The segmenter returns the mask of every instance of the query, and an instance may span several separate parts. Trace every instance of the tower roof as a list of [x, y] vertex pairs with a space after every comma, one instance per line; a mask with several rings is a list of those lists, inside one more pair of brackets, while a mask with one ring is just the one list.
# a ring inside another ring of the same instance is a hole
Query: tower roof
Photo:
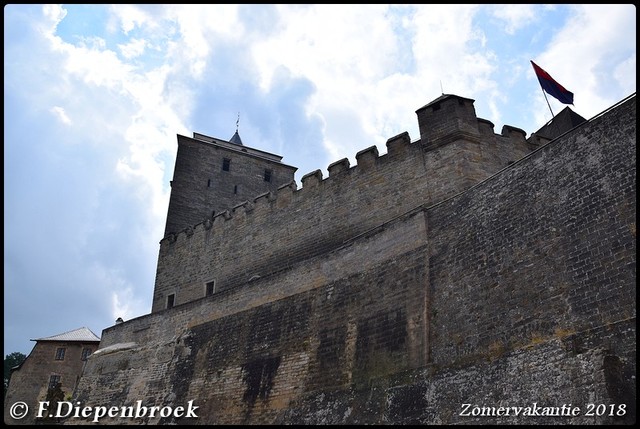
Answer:
[[237, 144], [242, 146], [243, 144], [241, 139], [237, 130], [236, 131], [229, 141], [231, 143]]
[[444, 94], [443, 92], [443, 94], [430, 102], [419, 109], [417, 110], [421, 110], [438, 103], [446, 99], [453, 98], [461, 100], [465, 100], [469, 101], [474, 102], [475, 100], [469, 98], [463, 97], [453, 94]]
[[83, 327], [74, 330], [59, 334], [47, 337], [40, 338], [30, 341], [68, 341], [91, 342], [99, 342], [100, 338], [95, 335], [91, 330], [85, 327]]
[[586, 121], [586, 119], [572, 110], [571, 108], [567, 106], [559, 113], [536, 132], [536, 134], [550, 139], [554, 139], [577, 126]]

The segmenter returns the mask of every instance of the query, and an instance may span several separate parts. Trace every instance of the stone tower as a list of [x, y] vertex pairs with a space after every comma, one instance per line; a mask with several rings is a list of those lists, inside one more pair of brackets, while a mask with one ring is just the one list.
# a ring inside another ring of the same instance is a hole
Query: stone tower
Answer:
[[276, 191], [278, 187], [294, 180], [294, 174], [297, 168], [281, 163], [281, 156], [244, 146], [237, 130], [232, 138], [227, 141], [196, 133], [190, 138], [178, 134], [178, 146], [165, 231], [164, 236], [179, 232], [211, 218], [215, 214], [229, 209], [262, 193]]

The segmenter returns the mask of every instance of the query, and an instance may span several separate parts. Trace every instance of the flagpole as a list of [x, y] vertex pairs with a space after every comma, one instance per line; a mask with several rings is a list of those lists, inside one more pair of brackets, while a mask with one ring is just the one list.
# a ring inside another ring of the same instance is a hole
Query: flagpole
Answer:
[[552, 110], [545, 92], [543, 88], [541, 86], [541, 89], [542, 91], [548, 106], [552, 115], [552, 118], [555, 118], [555, 116]]

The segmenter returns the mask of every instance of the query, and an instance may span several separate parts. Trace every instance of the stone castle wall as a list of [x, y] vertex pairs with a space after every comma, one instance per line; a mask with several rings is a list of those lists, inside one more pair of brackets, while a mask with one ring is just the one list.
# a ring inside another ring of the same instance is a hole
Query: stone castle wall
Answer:
[[[603, 326], [612, 326], [635, 319], [635, 288], [630, 287], [635, 281], [635, 236], [636, 190], [635, 99], [617, 109], [615, 114], [601, 116], [565, 135], [562, 140], [544, 147], [459, 198], [449, 200], [429, 210], [430, 273], [433, 284], [439, 287], [432, 294], [432, 323], [442, 327], [433, 341], [433, 362], [447, 362], [493, 347], [510, 347], [563, 333], [584, 331]], [[616, 346], [615, 342], [610, 346], [627, 355], [622, 344]]]
[[[453, 105], [465, 113], [461, 118], [451, 118], [454, 125], [465, 119], [465, 135], [443, 145], [433, 145], [429, 142], [411, 142], [407, 132], [387, 140], [387, 154], [379, 155], [375, 145], [356, 154], [357, 165], [351, 166], [346, 158], [328, 166], [329, 177], [323, 179], [320, 170], [304, 175], [300, 190], [293, 181], [274, 192], [264, 194], [215, 216], [212, 221], [198, 224], [194, 228], [161, 241], [152, 311], [166, 309], [166, 296], [173, 294], [177, 305], [203, 297], [206, 283], [215, 281], [217, 292], [237, 286], [256, 276], [265, 276], [298, 262], [326, 252], [359, 235], [422, 204], [433, 204], [455, 194], [484, 179], [530, 151], [530, 147], [522, 133], [506, 126], [501, 135], [494, 134], [491, 122], [476, 118], [471, 99], [459, 106], [459, 96], [440, 101], [444, 106]], [[433, 107], [420, 109], [421, 128], [444, 121], [435, 113], [435, 120], [426, 111]]]
[[[358, 166], [321, 181], [316, 174], [305, 176], [302, 189], [281, 188], [275, 196], [258, 198], [251, 212], [246, 207], [177, 236], [175, 242], [162, 241], [160, 257], [168, 272], [158, 271], [158, 285], [207, 281], [214, 266], [226, 281], [217, 294], [198, 299], [195, 293], [173, 309], [163, 310], [155, 300], [153, 313], [104, 330], [100, 350], [90, 357], [74, 398], [86, 405], [127, 406], [141, 399], [147, 406], [184, 406], [191, 400], [200, 407], [195, 422], [148, 417], [145, 423], [393, 423], [562, 423], [589, 424], [635, 422], [635, 192], [636, 113], [635, 96], [461, 193], [429, 177], [438, 170], [428, 157], [447, 165], [461, 161], [474, 167], [473, 146], [479, 161], [493, 158], [484, 148], [467, 141], [427, 149], [402, 135], [390, 140], [389, 154], [379, 157], [369, 148], [358, 157]], [[476, 406], [559, 407], [567, 403], [582, 408], [575, 417], [461, 416], [466, 403]], [[585, 415], [589, 404], [625, 405], [624, 415]], [[237, 264], [228, 268], [214, 251], [221, 247]], [[339, 186], [354, 183], [366, 169], [360, 188]], [[401, 150], [421, 154], [393, 159]], [[238, 242], [222, 241], [236, 230]], [[475, 175], [485, 167], [470, 168]], [[141, 423], [124, 418], [120, 423]], [[413, 196], [419, 204], [405, 202]], [[390, 184], [401, 183], [399, 192]]]

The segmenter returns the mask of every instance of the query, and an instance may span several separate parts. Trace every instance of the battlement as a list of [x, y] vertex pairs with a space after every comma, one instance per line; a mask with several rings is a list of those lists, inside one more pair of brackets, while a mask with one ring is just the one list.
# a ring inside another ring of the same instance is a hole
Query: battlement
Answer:
[[[256, 216], [278, 215], [279, 210], [289, 207], [293, 202], [299, 202], [306, 197], [306, 193], [313, 189], [328, 186], [348, 187], [352, 176], [367, 174], [378, 165], [383, 165], [397, 156], [406, 156], [411, 149], [419, 153], [422, 149], [419, 142], [411, 144], [409, 133], [405, 132], [388, 140], [387, 144], [388, 152], [380, 156], [375, 145], [358, 152], [355, 156], [358, 165], [351, 166], [347, 158], [332, 163], [328, 167], [329, 176], [325, 179], [321, 170], [315, 170], [301, 177], [302, 188], [298, 188], [296, 181], [291, 181], [278, 187], [276, 191], [265, 192], [250, 200], [246, 200], [228, 209], [213, 214], [210, 219], [206, 219], [192, 226], [188, 226], [176, 233], [167, 234], [159, 243], [174, 243], [181, 237], [190, 237], [198, 230], [203, 230], [229, 228], [233, 229], [235, 225], [231, 224], [236, 218], [240, 222], [250, 213]], [[326, 184], [338, 180], [344, 182]], [[334, 188], [328, 191], [333, 192]]]
[[[347, 158], [334, 162], [328, 166], [329, 176], [325, 179], [320, 168], [301, 177], [302, 188], [298, 188], [296, 181], [291, 181], [280, 186], [274, 191], [265, 192], [250, 200], [246, 200], [228, 209], [213, 214], [210, 219], [206, 219], [192, 226], [188, 226], [176, 233], [167, 234], [159, 243], [172, 243], [193, 236], [195, 231], [215, 229], [222, 232], [226, 229], [232, 230], [237, 226], [233, 222], [242, 222], [248, 214], [259, 217], [268, 216], [277, 216], [280, 210], [287, 208], [295, 210], [295, 206], [289, 207], [293, 202], [301, 202], [312, 189], [320, 188], [327, 186], [348, 187], [352, 175], [366, 174], [379, 163], [384, 164], [387, 158], [395, 155], [406, 154], [410, 143], [409, 136], [406, 132], [391, 139], [387, 143], [390, 152], [380, 157], [376, 145], [358, 152], [355, 157], [358, 161], [357, 165], [351, 166]], [[420, 150], [419, 143], [410, 149]], [[403, 148], [404, 144], [408, 148]], [[330, 192], [334, 191], [333, 187]]]
[[[356, 165], [351, 165], [346, 157], [327, 166], [327, 177], [318, 169], [302, 176], [300, 189], [293, 179], [285, 181], [265, 192], [257, 192], [217, 210], [200, 210], [208, 215], [177, 231], [168, 233], [162, 240], [154, 295], [153, 312], [165, 308], [168, 297], [176, 305], [203, 297], [206, 283], [214, 282], [216, 291], [224, 290], [257, 275], [261, 275], [332, 249], [350, 238], [420, 205], [437, 203], [470, 187], [530, 152], [531, 147], [521, 129], [505, 125], [500, 135], [493, 133], [493, 123], [475, 116], [473, 100], [451, 95], [444, 95], [417, 111], [422, 138], [412, 142], [407, 131], [386, 140], [386, 153], [380, 154], [377, 146], [370, 146], [355, 153]], [[194, 133], [198, 139], [238, 152], [247, 152], [251, 149]], [[192, 199], [199, 201], [198, 191], [191, 190]]]

